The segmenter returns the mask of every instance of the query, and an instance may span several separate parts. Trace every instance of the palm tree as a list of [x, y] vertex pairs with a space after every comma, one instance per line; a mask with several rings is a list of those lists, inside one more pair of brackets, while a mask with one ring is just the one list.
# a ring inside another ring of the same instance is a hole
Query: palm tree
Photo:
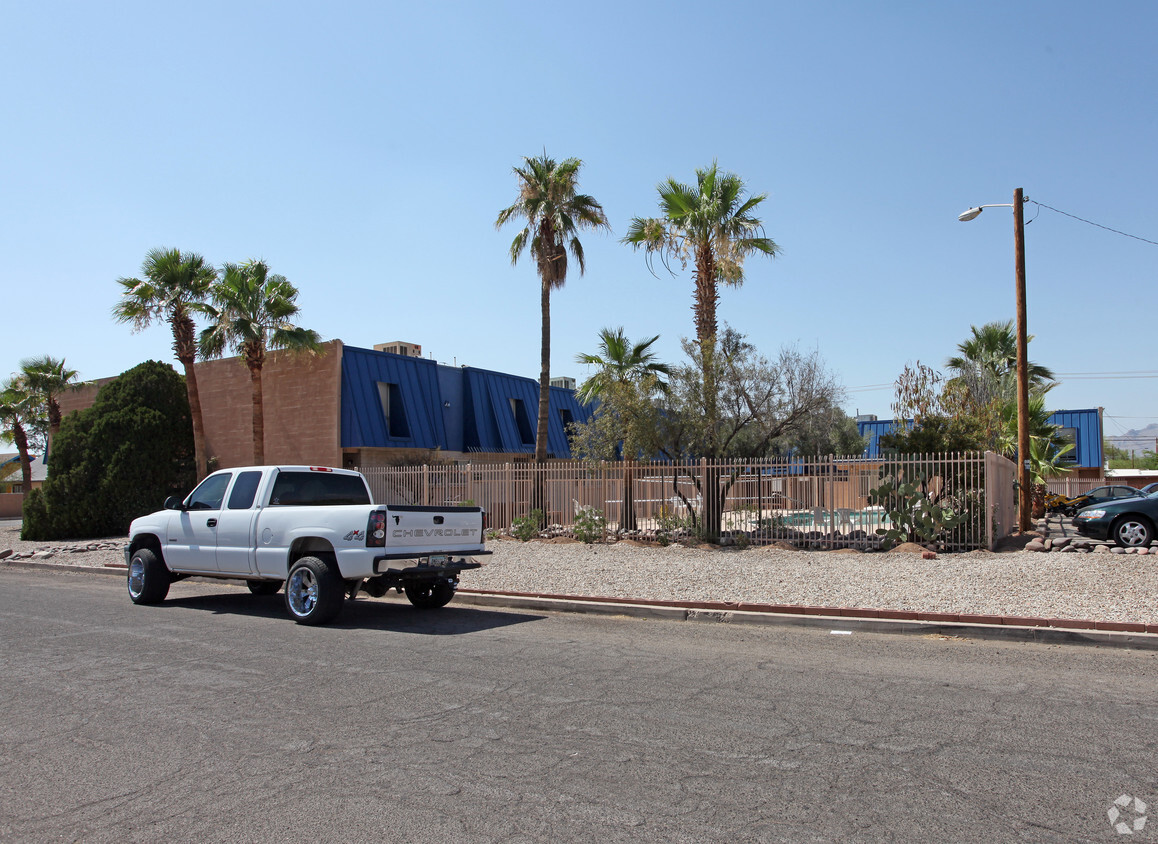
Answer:
[[716, 310], [719, 297], [718, 287], [721, 282], [738, 288], [744, 283], [743, 262], [748, 256], [759, 253], [773, 258], [780, 250], [773, 240], [763, 235], [763, 224], [753, 213], [765, 198], [766, 194], [745, 197], [746, 189], [740, 177], [731, 173], [720, 173], [714, 161], [710, 168], [696, 169], [696, 186], [685, 185], [670, 178], [657, 187], [662, 218], [634, 218], [623, 241], [637, 249], [643, 248], [649, 256], [658, 253], [663, 261], [675, 257], [685, 266], [690, 259], [694, 265], [694, 305], [696, 337], [702, 352], [708, 352], [717, 333]]
[[297, 353], [317, 354], [322, 352], [318, 333], [295, 325], [290, 321], [300, 313], [296, 300], [299, 292], [283, 275], [271, 274], [265, 261], [252, 260], [240, 265], [227, 263], [223, 267], [221, 280], [210, 289], [211, 304], [206, 309], [212, 324], [200, 334], [200, 350], [205, 358], [218, 357], [228, 346], [240, 353], [250, 372], [252, 391], [252, 433], [255, 465], [264, 465], [264, 412], [262, 388], [262, 372], [267, 350], [285, 349]]
[[565, 285], [568, 267], [568, 251], [575, 258], [581, 275], [586, 271], [583, 247], [577, 236], [579, 229], [610, 229], [601, 205], [591, 196], [577, 193], [581, 160], [573, 157], [557, 162], [544, 153], [541, 157], [524, 157], [524, 165], [512, 168], [518, 180], [519, 192], [517, 200], [499, 213], [495, 225], [499, 230], [511, 219], [525, 219], [526, 224], [513, 240], [510, 249], [511, 264], [516, 265], [527, 246], [536, 263], [541, 282], [541, 360], [539, 406], [535, 458], [540, 462], [547, 460], [547, 449], [550, 365], [550, 292]]
[[193, 426], [197, 480], [206, 476], [208, 458], [195, 367], [197, 340], [193, 314], [205, 312], [204, 303], [211, 285], [217, 278], [217, 271], [197, 253], [183, 253], [176, 249], [156, 248], [148, 252], [141, 268], [142, 278], [121, 278], [117, 280], [122, 287], [122, 297], [113, 310], [113, 316], [120, 322], [131, 322], [134, 331], [139, 331], [156, 321], [164, 320], [170, 324], [174, 336], [173, 347], [175, 355], [183, 366]]
[[[24, 381], [30, 391], [42, 400], [47, 416], [47, 432], [49, 436], [48, 444], [59, 431], [61, 423], [61, 409], [57, 399], [63, 392], [77, 388], [77, 372], [66, 368], [64, 359], [58, 360], [46, 355], [21, 361], [21, 369]], [[44, 464], [48, 462], [47, 443]]]
[[[981, 327], [971, 326], [971, 337], [957, 345], [959, 355], [949, 358], [945, 364], [960, 374], [979, 371], [997, 381], [1016, 372], [1017, 350], [1016, 338], [1012, 319], [1005, 322], [990, 322]], [[1028, 376], [1031, 387], [1041, 389], [1049, 382], [1054, 380], [1054, 373], [1047, 367], [1027, 361]], [[1031, 334], [1027, 339], [1027, 343], [1034, 338]]]
[[29, 429], [37, 424], [38, 404], [36, 395], [29, 390], [22, 376], [9, 377], [0, 387], [0, 432], [14, 443], [18, 451], [22, 474], [23, 489], [26, 495], [31, 489], [32, 476], [31, 469], [31, 458], [29, 446]]
[[[763, 235], [763, 223], [754, 213], [767, 194], [747, 196], [744, 182], [735, 174], [720, 171], [714, 161], [710, 167], [696, 170], [696, 185], [687, 185], [670, 178], [657, 187], [662, 216], [658, 218], [634, 218], [623, 241], [636, 249], [644, 249], [649, 259], [658, 253], [664, 263], [675, 257], [685, 268], [689, 261], [693, 263], [695, 327], [703, 385], [704, 412], [708, 433], [708, 457], [719, 457], [716, 430], [718, 425], [715, 348], [717, 329], [716, 314], [720, 283], [738, 287], [744, 282], [743, 262], [747, 257], [757, 254], [773, 257], [781, 251], [772, 239]], [[724, 504], [715, 475], [706, 477], [707, 489], [703, 491], [705, 507], [703, 522], [708, 540], [716, 539]]]
[[[624, 333], [624, 329], [620, 327], [614, 330], [605, 327], [600, 333], [599, 354], [578, 354], [575, 359], [577, 363], [599, 367], [597, 371], [581, 385], [576, 395], [584, 403], [603, 398], [617, 391], [636, 389], [646, 390], [649, 397], [656, 391], [666, 391], [668, 385], [660, 377], [670, 375], [669, 365], [658, 361], [650, 347], [659, 339], [659, 335], [634, 343], [630, 342]], [[633, 456], [625, 446], [624, 453], [624, 468], [623, 513], [620, 527], [626, 531], [634, 531], [637, 525], [634, 509], [633, 484]]]
[[[580, 401], [587, 403], [600, 397], [611, 384], [626, 385], [640, 380], [649, 375], [660, 376], [670, 376], [670, 366], [658, 361], [654, 352], [649, 349], [659, 339], [659, 335], [632, 344], [625, 335], [623, 327], [615, 329], [605, 328], [600, 331], [599, 354], [578, 353], [575, 359], [577, 363], [599, 367], [598, 371], [581, 384], [575, 395]], [[667, 388], [663, 381], [659, 381], [657, 385], [661, 390]]]

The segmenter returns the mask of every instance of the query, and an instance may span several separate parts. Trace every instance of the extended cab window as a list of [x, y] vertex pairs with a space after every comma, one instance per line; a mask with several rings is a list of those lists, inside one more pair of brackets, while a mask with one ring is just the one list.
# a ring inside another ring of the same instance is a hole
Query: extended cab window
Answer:
[[262, 475], [261, 471], [247, 471], [239, 474], [229, 497], [228, 510], [241, 510], [248, 509], [252, 506]]
[[201, 483], [189, 497], [186, 503], [187, 510], [217, 510], [221, 509], [222, 502], [231, 477], [231, 473], [225, 473], [211, 476]]
[[371, 504], [371, 500], [361, 476], [321, 472], [280, 472], [275, 481], [270, 500], [270, 506], [329, 506]]

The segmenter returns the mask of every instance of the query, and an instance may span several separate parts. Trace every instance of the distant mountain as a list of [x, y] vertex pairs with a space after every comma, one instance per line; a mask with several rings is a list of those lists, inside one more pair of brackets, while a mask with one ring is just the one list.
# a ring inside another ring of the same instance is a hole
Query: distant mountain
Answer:
[[1158, 444], [1156, 440], [1158, 436], [1158, 423], [1153, 423], [1141, 429], [1131, 430], [1122, 435], [1107, 436], [1106, 439], [1115, 446], [1124, 450], [1140, 455], [1145, 451], [1158, 451]]

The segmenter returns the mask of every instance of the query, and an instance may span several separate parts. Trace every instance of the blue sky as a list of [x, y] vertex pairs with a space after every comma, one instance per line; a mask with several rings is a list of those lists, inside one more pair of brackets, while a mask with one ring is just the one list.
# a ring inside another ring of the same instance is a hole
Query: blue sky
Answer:
[[[148, 248], [164, 245], [199, 252], [215, 264], [261, 257], [300, 288], [303, 325], [358, 347], [398, 339], [417, 342], [438, 360], [538, 377], [539, 283], [528, 259], [511, 268], [507, 251], [516, 228], [494, 231], [496, 213], [516, 198], [512, 166], [531, 154], [582, 158], [581, 188], [603, 203], [614, 232], [585, 234], [587, 274], [572, 273], [552, 301], [552, 373], [584, 378], [575, 354], [595, 350], [600, 327], [623, 325], [631, 338], [660, 334], [659, 356], [679, 362], [679, 339], [693, 334], [690, 272], [652, 276], [642, 255], [619, 243], [631, 218], [657, 212], [655, 185], [669, 176], [685, 181], [714, 160], [767, 196], [761, 216], [783, 255], [749, 262], [745, 286], [722, 292], [719, 315], [772, 357], [783, 343], [818, 349], [849, 390], [846, 410], [888, 416], [894, 380], [908, 361], [941, 366], [972, 326], [1014, 316], [1013, 229], [1010, 209], [993, 208], [969, 224], [955, 218], [973, 204], [1009, 203], [1017, 186], [1039, 203], [1158, 242], [1158, 112], [1154, 104], [1158, 7], [1152, 3], [986, 2], [635, 3], [527, 4], [241, 2], [188, 4], [43, 2], [8, 5], [0, 63], [6, 83], [0, 162], [0, 279], [7, 308], [0, 375], [38, 353], [62, 357], [86, 379], [114, 375], [146, 359], [173, 360], [165, 326], [134, 334], [110, 318], [121, 276], [135, 275]], [[1026, 230], [1030, 357], [1064, 375], [1048, 401], [1054, 408], [1106, 407], [1108, 435], [1158, 421], [1152, 302], [1158, 249], [1029, 203]]]

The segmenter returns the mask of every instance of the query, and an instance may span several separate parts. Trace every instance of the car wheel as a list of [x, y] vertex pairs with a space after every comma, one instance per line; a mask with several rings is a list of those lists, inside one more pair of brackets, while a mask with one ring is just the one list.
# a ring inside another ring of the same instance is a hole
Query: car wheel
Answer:
[[282, 581], [272, 581], [248, 580], [247, 585], [252, 594], [260, 596], [267, 596], [276, 594], [280, 589], [282, 585]]
[[345, 595], [344, 583], [334, 565], [315, 557], [303, 557], [294, 562], [285, 583], [285, 603], [290, 614], [298, 623], [310, 625], [323, 624], [333, 619], [343, 606]]
[[414, 607], [421, 609], [434, 609], [443, 607], [452, 599], [455, 593], [455, 585], [449, 578], [436, 581], [418, 581], [407, 583], [404, 588], [407, 597]]
[[147, 548], [140, 548], [132, 555], [128, 569], [127, 585], [131, 600], [138, 604], [151, 604], [160, 602], [166, 597], [171, 581], [168, 570], [153, 551]]
[[1147, 521], [1136, 516], [1126, 516], [1114, 523], [1112, 530], [1113, 539], [1121, 547], [1148, 547], [1153, 537], [1153, 528]]

